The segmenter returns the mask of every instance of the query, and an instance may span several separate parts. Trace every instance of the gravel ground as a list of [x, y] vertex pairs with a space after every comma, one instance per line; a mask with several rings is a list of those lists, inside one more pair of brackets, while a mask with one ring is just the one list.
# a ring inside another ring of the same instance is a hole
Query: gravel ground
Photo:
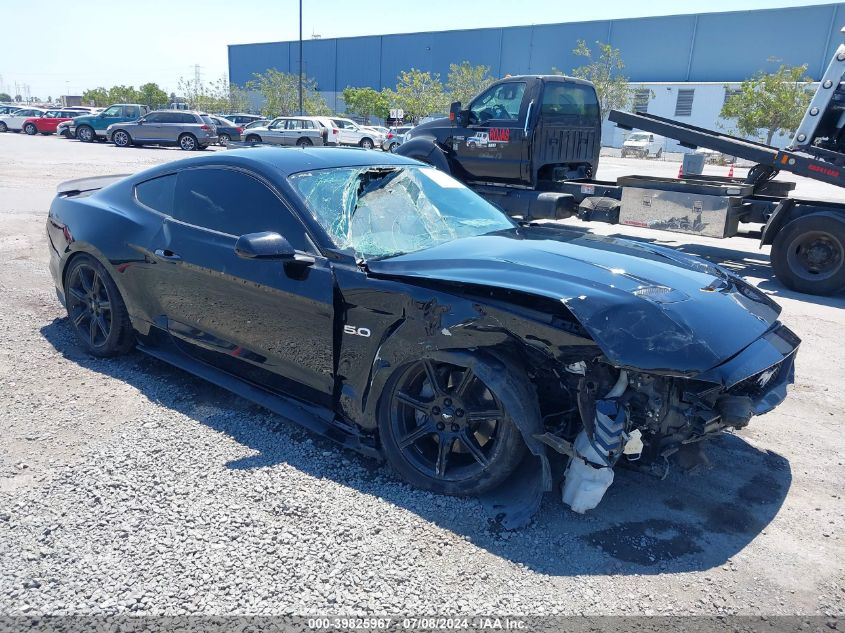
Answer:
[[[383, 465], [351, 454], [258, 407], [137, 352], [116, 361], [86, 357], [76, 345], [49, 278], [43, 221], [57, 183], [95, 174], [126, 173], [186, 155], [175, 149], [120, 149], [46, 137], [0, 134], [0, 411], [0, 614], [386, 614], [845, 614], [845, 549], [843, 545], [843, 367], [845, 363], [845, 299], [796, 296], [769, 278], [766, 252], [747, 239], [711, 240], [634, 229], [625, 233], [724, 260], [783, 303], [783, 320], [805, 340], [797, 364], [797, 382], [785, 404], [738, 434], [725, 435], [709, 447], [710, 464], [686, 475], [673, 471], [662, 481], [635, 471], [622, 471], [600, 507], [584, 517], [571, 513], [551, 494], [530, 527], [511, 532], [494, 529], [476, 500], [440, 497], [406, 487]], [[625, 172], [673, 174], [673, 164], [604, 158], [600, 178], [613, 178]], [[838, 193], [804, 180], [801, 195]], [[595, 224], [590, 230], [619, 235], [618, 228]]]

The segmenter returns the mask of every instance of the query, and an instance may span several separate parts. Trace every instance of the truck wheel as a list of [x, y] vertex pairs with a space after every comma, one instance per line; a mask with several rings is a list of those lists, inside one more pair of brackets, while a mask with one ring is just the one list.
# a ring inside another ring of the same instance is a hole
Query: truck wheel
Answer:
[[771, 253], [771, 262], [777, 278], [788, 288], [800, 292], [817, 295], [829, 295], [845, 289], [845, 219], [819, 214], [810, 214], [791, 221], [780, 230], [774, 240]]
[[78, 128], [76, 132], [76, 136], [80, 141], [88, 143], [95, 141], [95, 134], [93, 128], [87, 125], [83, 125]]

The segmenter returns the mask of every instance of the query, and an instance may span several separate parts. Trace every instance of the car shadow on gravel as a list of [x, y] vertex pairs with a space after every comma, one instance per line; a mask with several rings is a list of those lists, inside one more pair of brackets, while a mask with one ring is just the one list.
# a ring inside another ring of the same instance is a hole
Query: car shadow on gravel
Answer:
[[[56, 320], [41, 328], [41, 333], [62, 355], [88, 369], [132, 385], [151, 401], [190, 418], [253, 450], [253, 455], [223, 464], [228, 469], [248, 472], [286, 464], [319, 480], [325, 479], [405, 509], [499, 557], [553, 576], [678, 573], [732, 566], [731, 558], [761, 533], [778, 513], [793, 480], [788, 460], [778, 454], [758, 448], [738, 435], [728, 433], [711, 442], [706, 453], [710, 462], [684, 474], [674, 467], [658, 475], [622, 468], [616, 469], [616, 479], [598, 508], [584, 515], [574, 513], [562, 505], [559, 492], [547, 493], [539, 511], [529, 526], [510, 532], [486, 515], [477, 499], [443, 497], [415, 489], [400, 481], [384, 464], [362, 457], [205, 381], [137, 352], [121, 359], [99, 359], [88, 356], [77, 346], [66, 318]], [[280, 498], [270, 520], [280, 520], [287, 502]], [[376, 531], [390, 530], [390, 526], [379, 522]], [[766, 422], [752, 419], [752, 425]]]

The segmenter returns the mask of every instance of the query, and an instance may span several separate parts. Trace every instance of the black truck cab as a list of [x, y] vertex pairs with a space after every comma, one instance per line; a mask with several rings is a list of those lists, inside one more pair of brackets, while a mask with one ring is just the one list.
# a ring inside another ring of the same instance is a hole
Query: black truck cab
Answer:
[[508, 76], [496, 82], [472, 100], [464, 110], [459, 102], [452, 104], [450, 116], [417, 126], [409, 134], [409, 140], [398, 149], [398, 153], [426, 161], [468, 183], [493, 183], [542, 189], [542, 181], [567, 180], [591, 177], [597, 169], [600, 149], [601, 117], [594, 87], [587, 81], [557, 75], [543, 76]]

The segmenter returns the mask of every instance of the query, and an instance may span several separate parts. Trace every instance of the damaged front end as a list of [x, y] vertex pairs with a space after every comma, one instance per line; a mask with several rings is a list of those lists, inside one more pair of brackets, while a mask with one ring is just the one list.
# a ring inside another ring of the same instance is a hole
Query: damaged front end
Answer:
[[568, 392], [574, 394], [578, 416], [568, 420], [561, 418], [557, 428], [546, 428], [546, 434], [538, 439], [570, 457], [563, 484], [563, 500], [573, 511], [581, 513], [596, 507], [613, 481], [613, 469], [621, 459], [649, 462], [666, 461], [685, 446], [712, 437], [729, 428], [742, 429], [752, 417], [773, 409], [785, 398], [787, 385], [793, 383], [795, 354], [800, 341], [789, 329], [779, 323], [769, 333], [725, 363], [694, 378], [640, 372], [627, 368], [616, 368], [599, 361], [574, 363], [566, 367]]

